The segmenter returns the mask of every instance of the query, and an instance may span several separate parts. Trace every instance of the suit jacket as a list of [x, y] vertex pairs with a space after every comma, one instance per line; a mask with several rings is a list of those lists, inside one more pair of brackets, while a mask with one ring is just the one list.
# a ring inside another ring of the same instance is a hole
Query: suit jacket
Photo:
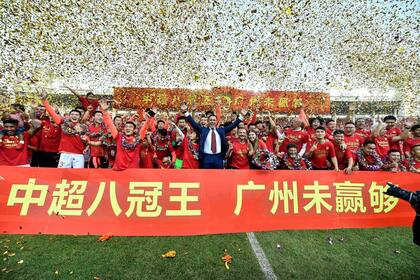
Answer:
[[[199, 156], [201, 159], [205, 155], [204, 150], [205, 142], [207, 137], [210, 132], [210, 130], [208, 127], [204, 127], [200, 125], [193, 119], [191, 115], [190, 114], [187, 118], [188, 122], [192, 125], [196, 132], [200, 134], [199, 149]], [[221, 154], [223, 158], [225, 157], [227, 150], [228, 146], [226, 138], [226, 134], [233, 130], [236, 127], [242, 122], [238, 117], [233, 123], [225, 127], [220, 128], [216, 128], [221, 140]]]

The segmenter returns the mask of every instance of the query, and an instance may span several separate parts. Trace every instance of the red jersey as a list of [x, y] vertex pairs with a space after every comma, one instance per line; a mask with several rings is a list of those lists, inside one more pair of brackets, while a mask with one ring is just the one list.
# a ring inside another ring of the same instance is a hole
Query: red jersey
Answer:
[[384, 137], [388, 138], [390, 149], [396, 149], [400, 151], [401, 150], [400, 145], [400, 141], [398, 141], [392, 142], [392, 138], [396, 136], [398, 136], [402, 133], [400, 129], [397, 127], [395, 127], [390, 129], [385, 132]]
[[261, 140], [258, 140], [258, 144], [257, 148], [260, 149], [267, 149], [267, 146], [265, 142]]
[[326, 128], [326, 134], [325, 138], [332, 142], [334, 142], [333, 131], [332, 131], [328, 128]]
[[249, 169], [249, 164], [248, 155], [249, 149], [248, 144], [247, 142], [243, 143], [242, 144], [240, 141], [236, 141], [231, 144], [233, 144], [233, 148], [232, 155], [229, 161], [229, 166], [239, 169]]
[[227, 141], [232, 143], [236, 141], [239, 141], [239, 138], [237, 136], [229, 135], [227, 136], [226, 137]]
[[[29, 137], [29, 141], [28, 146], [30, 146], [34, 147], [37, 152], [39, 149], [40, 136], [40, 132], [38, 130], [38, 132], [30, 136]], [[28, 154], [27, 152], [28, 159], [30, 159], [32, 158], [33, 150], [28, 148]]]
[[322, 169], [327, 169], [328, 167], [327, 162], [328, 158], [331, 158], [336, 156], [334, 146], [331, 142], [327, 141], [325, 141], [325, 142], [321, 144], [317, 143], [317, 147], [315, 150], [312, 154], [310, 158], [309, 158], [315, 168]]
[[[82, 140], [79, 134], [66, 134], [62, 128], [61, 130], [61, 136], [60, 141], [59, 152], [69, 153], [76, 154], [83, 154], [83, 152], [85, 148], [85, 144]], [[61, 125], [66, 121], [70, 123], [72, 121], [68, 120], [61, 119], [60, 125], [61, 123]]]
[[[107, 133], [107, 129], [106, 129], [105, 125], [96, 125], [92, 123], [92, 124], [89, 125], [89, 141], [93, 141], [95, 142], [100, 140], [100, 137]], [[107, 153], [105, 148], [102, 144], [99, 146], [90, 146], [91, 157], [104, 157]]]
[[404, 153], [408, 153], [407, 152], [411, 153], [412, 149], [412, 147], [417, 146], [415, 145], [420, 145], [420, 138], [407, 138], [404, 142], [403, 147]]
[[199, 144], [195, 143], [196, 144], [192, 143], [185, 137], [182, 144], [183, 146], [183, 161], [182, 168], [185, 169], [198, 169], [199, 167], [199, 162], [198, 158], [199, 152]]
[[136, 145], [135, 145], [134, 149], [128, 149], [124, 148], [122, 142], [125, 137], [127, 144], [134, 144], [136, 140], [134, 136], [127, 137], [118, 132], [116, 140], [117, 149], [116, 158], [113, 166], [113, 170], [123, 170], [129, 168], [139, 168], [140, 148], [141, 144], [140, 142]]
[[411, 159], [409, 159], [404, 161], [404, 165], [407, 169], [409, 171], [413, 171], [409, 169], [414, 168], [418, 170], [420, 169], [420, 160], [417, 160], [413, 158]]
[[306, 130], [306, 131], [308, 135], [308, 141], [309, 143], [313, 143], [316, 142], [315, 129], [311, 127], [307, 127]]
[[340, 146], [340, 145], [334, 142], [333, 141], [334, 146], [334, 150], [336, 155], [337, 160], [339, 169], [342, 169], [340, 170], [347, 168], [349, 160], [349, 159], [353, 157], [351, 150], [347, 147], [343, 150]]
[[116, 150], [117, 148], [115, 142], [111, 142], [113, 143], [108, 147], [107, 151], [108, 153], [108, 160], [111, 166], [113, 166], [113, 164], [115, 160], [116, 154]]
[[371, 136], [371, 132], [369, 130], [363, 129], [356, 129], [355, 134], [359, 136], [365, 140], [369, 139]]
[[11, 136], [7, 135], [7, 134], [3, 136], [3, 145], [0, 146], [0, 165], [15, 166], [28, 164], [28, 157], [27, 148], [29, 140], [29, 135], [24, 131], [23, 137], [24, 141], [24, 145], [19, 145], [19, 136]]
[[155, 145], [155, 149], [156, 155], [159, 160], [161, 160], [166, 156], [170, 156], [171, 154], [174, 150], [172, 146], [172, 142], [170, 139], [166, 139], [162, 140], [158, 138], [157, 137]]
[[139, 167], [142, 168], [153, 168], [153, 163], [154, 149], [153, 145], [149, 145], [145, 146], [143, 144], [139, 144], [140, 146], [140, 150], [139, 148], [140, 154], [140, 158]]
[[61, 135], [62, 131], [61, 130], [61, 126], [55, 125], [54, 125], [49, 121], [43, 121], [42, 123], [42, 127], [40, 133], [40, 138], [39, 149], [40, 151], [49, 152], [58, 152], [59, 150]]
[[[171, 136], [172, 142], [178, 144], [175, 146], [173, 146], [173, 150], [175, 151], [176, 157], [178, 159], [183, 160], [183, 155], [184, 151], [183, 150], [183, 146], [182, 141], [180, 142], [176, 142], [177, 138], [177, 132], [178, 131], [174, 130], [171, 132]], [[184, 140], [185, 138], [187, 134], [187, 129], [185, 128], [181, 130], [183, 132], [185, 137], [184, 136]]]
[[356, 162], [357, 157], [356, 154], [355, 154], [358, 149], [363, 146], [364, 140], [363, 138], [357, 135], [350, 136], [344, 135], [344, 141], [346, 145], [350, 150], [352, 152], [353, 158]]
[[326, 135], [333, 135], [333, 131], [327, 127], [325, 128], [326, 130]]
[[380, 137], [374, 137], [374, 141], [376, 145], [376, 151], [379, 156], [383, 159], [385, 159], [387, 156], [388, 152], [390, 149], [389, 143], [387, 138], [383, 136], [378, 136]]
[[99, 101], [96, 99], [92, 99], [94, 100], [90, 101], [85, 97], [81, 96], [80, 95], [79, 100], [82, 106], [86, 111], [87, 109], [87, 107], [91, 105], [93, 108], [91, 115], [96, 111], [99, 105]]
[[292, 143], [297, 145], [298, 147], [298, 153], [302, 148], [303, 144], [308, 143], [309, 139], [308, 135], [305, 131], [301, 130], [296, 131], [296, 130], [291, 129], [287, 129], [283, 132], [285, 133], [285, 137], [280, 149], [280, 151], [285, 152], [286, 152], [286, 148], [288, 144]]
[[270, 133], [267, 135], [267, 139], [265, 143], [267, 147], [267, 148], [270, 152], [274, 152], [275, 146], [275, 142], [277, 139], [277, 135], [272, 133]]

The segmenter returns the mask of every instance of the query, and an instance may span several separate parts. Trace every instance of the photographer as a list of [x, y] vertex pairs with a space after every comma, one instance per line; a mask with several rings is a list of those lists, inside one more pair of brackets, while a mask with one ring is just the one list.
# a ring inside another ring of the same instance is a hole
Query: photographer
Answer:
[[420, 246], [420, 190], [415, 193], [402, 189], [388, 182], [387, 183], [388, 188], [385, 193], [385, 194], [399, 198], [404, 200], [410, 203], [413, 208], [416, 212], [416, 215], [414, 220], [412, 230], [413, 228], [413, 241], [415, 244]]

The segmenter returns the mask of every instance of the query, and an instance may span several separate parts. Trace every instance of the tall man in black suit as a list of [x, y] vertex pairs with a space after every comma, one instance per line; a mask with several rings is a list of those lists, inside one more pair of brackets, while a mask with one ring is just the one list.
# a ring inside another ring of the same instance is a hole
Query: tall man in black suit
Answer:
[[200, 168], [211, 169], [223, 169], [223, 160], [227, 150], [227, 146], [226, 134], [233, 130], [236, 127], [243, 121], [243, 117], [248, 112], [244, 109], [241, 110], [241, 115], [231, 124], [225, 127], [217, 128], [216, 126], [217, 122], [215, 114], [208, 117], [208, 127], [204, 127], [198, 124], [187, 111], [188, 107], [184, 102], [181, 106], [181, 111], [186, 117], [188, 121], [200, 136], [199, 151]]

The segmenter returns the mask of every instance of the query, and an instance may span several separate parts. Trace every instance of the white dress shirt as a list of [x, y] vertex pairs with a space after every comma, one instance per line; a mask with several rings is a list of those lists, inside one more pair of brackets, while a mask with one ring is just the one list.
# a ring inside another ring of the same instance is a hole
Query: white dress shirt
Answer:
[[215, 128], [211, 129], [212, 128], [209, 128], [210, 130], [205, 141], [204, 146], [204, 153], [207, 154], [213, 154], [211, 147], [212, 131], [213, 129], [216, 135], [216, 152], [215, 154], [221, 153], [221, 138], [219, 134]]

